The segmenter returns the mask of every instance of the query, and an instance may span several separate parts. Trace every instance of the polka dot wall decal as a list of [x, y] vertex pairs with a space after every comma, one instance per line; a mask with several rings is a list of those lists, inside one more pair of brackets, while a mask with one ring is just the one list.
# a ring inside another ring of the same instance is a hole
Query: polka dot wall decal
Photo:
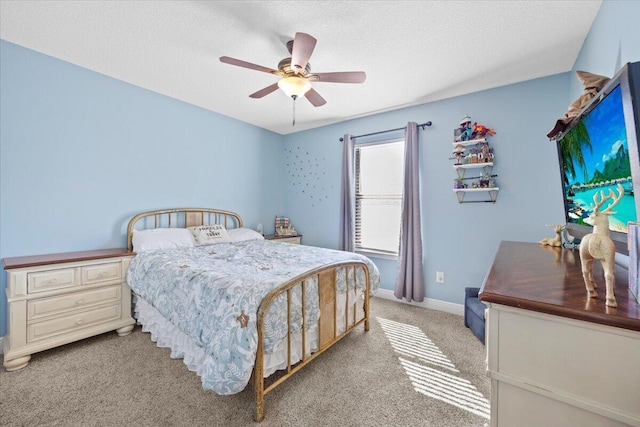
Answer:
[[325, 157], [314, 156], [312, 152], [303, 149], [299, 146], [284, 149], [286, 169], [288, 176], [288, 181], [294, 194], [299, 197], [305, 199], [314, 206], [328, 199], [327, 188], [329, 187], [321, 185], [323, 180], [327, 179], [328, 175], [325, 170], [322, 170], [325, 165]]

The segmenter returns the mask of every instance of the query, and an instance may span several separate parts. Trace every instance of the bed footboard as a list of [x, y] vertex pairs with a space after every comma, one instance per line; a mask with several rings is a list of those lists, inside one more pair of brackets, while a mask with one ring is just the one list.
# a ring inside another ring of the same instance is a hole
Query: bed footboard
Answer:
[[[370, 281], [369, 270], [363, 261], [343, 261], [312, 270], [291, 280], [269, 293], [263, 300], [259, 308], [257, 316], [258, 344], [252, 380], [255, 392], [256, 406], [255, 418], [258, 423], [264, 419], [264, 397], [302, 368], [360, 325], [364, 323], [364, 330], [369, 331], [369, 311]], [[287, 370], [267, 386], [265, 386], [264, 369], [264, 359], [265, 355], [264, 338], [265, 317], [272, 303], [281, 295], [286, 295], [287, 319]], [[305, 311], [306, 286], [310, 286], [309, 279], [317, 281], [319, 317], [317, 324], [317, 349], [308, 355], [306, 350], [307, 328], [304, 323], [307, 318]], [[292, 291], [300, 286], [302, 323], [300, 330], [301, 338], [301, 360], [292, 363], [292, 329]], [[363, 315], [358, 319], [358, 296], [357, 292], [350, 298], [350, 288], [356, 291], [359, 287], [363, 290]], [[341, 293], [338, 286], [338, 274], [345, 274], [345, 291], [343, 297], [339, 298]], [[339, 299], [346, 299], [343, 314], [344, 319], [339, 318]], [[364, 273], [364, 283], [358, 280], [358, 272], [360, 268]]]

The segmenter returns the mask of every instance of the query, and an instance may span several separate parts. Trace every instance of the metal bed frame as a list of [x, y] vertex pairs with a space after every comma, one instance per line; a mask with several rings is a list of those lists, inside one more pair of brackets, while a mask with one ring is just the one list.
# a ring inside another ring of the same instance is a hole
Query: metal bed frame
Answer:
[[[361, 261], [344, 261], [326, 265], [306, 272], [286, 282], [269, 293], [262, 301], [256, 314], [258, 341], [255, 364], [250, 382], [254, 388], [255, 400], [255, 420], [259, 422], [264, 419], [264, 400], [265, 396], [329, 348], [363, 323], [365, 331], [369, 331], [369, 310], [370, 278], [367, 265]], [[133, 250], [132, 239], [134, 229], [142, 224], [143, 229], [167, 227], [186, 227], [215, 224], [220, 224], [228, 228], [241, 228], [243, 224], [241, 217], [234, 212], [208, 208], [177, 208], [144, 212], [134, 216], [129, 222], [127, 230], [127, 245], [129, 250]], [[287, 300], [287, 371], [267, 385], [264, 376], [264, 319], [272, 302], [285, 293]], [[305, 319], [305, 281], [317, 277], [318, 289], [318, 304], [320, 311], [320, 318], [318, 322], [318, 349], [309, 355], [305, 352], [306, 334], [305, 327], [301, 327], [302, 348], [302, 360], [292, 364], [291, 292], [296, 286], [301, 286], [302, 304], [302, 319]], [[365, 273], [364, 312], [361, 318], [357, 319], [356, 300], [349, 302], [349, 292], [346, 293], [344, 323], [344, 332], [338, 332], [338, 299], [337, 278], [340, 270], [344, 269], [348, 284], [350, 275], [356, 290], [357, 280], [356, 270], [361, 267]], [[349, 324], [349, 305], [353, 306], [352, 324]]]

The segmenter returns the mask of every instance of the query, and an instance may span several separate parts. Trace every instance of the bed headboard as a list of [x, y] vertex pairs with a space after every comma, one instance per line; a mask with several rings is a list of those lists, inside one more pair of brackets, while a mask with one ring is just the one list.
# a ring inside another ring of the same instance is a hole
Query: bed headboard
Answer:
[[132, 241], [134, 229], [139, 230], [157, 228], [185, 228], [193, 226], [216, 224], [220, 224], [227, 228], [239, 228], [243, 227], [243, 222], [241, 217], [234, 212], [216, 209], [206, 208], [177, 208], [171, 209], [157, 210], [139, 213], [132, 218], [129, 222], [127, 230], [127, 249], [132, 251], [133, 247]]

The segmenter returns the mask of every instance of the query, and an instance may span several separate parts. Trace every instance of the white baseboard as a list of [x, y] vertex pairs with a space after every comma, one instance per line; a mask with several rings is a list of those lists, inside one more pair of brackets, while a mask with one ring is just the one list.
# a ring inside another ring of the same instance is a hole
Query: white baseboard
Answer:
[[390, 300], [424, 308], [446, 312], [464, 317], [464, 304], [458, 304], [440, 300], [425, 298], [423, 302], [408, 302], [405, 300], [396, 298], [393, 291], [379, 288], [375, 293], [375, 297]]

